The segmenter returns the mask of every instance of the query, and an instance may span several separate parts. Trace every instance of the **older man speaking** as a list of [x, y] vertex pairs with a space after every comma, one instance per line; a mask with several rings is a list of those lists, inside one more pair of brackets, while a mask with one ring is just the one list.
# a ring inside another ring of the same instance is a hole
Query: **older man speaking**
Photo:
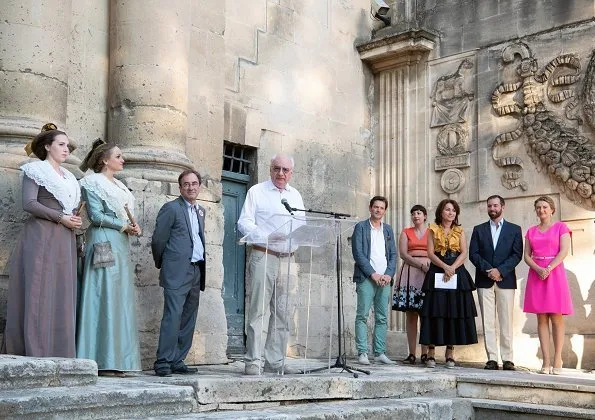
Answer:
[[286, 308], [287, 296], [286, 283], [280, 270], [289, 264], [297, 247], [290, 247], [283, 239], [270, 244], [266, 239], [268, 234], [279, 235], [277, 229], [281, 227], [283, 218], [271, 219], [275, 214], [287, 214], [287, 207], [303, 209], [304, 205], [300, 194], [295, 188], [288, 186], [293, 174], [293, 159], [283, 155], [276, 155], [270, 161], [270, 179], [253, 186], [249, 190], [238, 221], [238, 228], [247, 238], [247, 243], [252, 245], [248, 266], [248, 276], [251, 282], [251, 291], [247, 308], [245, 368], [245, 375], [260, 375], [261, 351], [261, 336], [265, 308], [274, 306], [278, 310], [271, 310], [268, 325], [268, 332], [264, 350], [265, 365], [263, 371], [289, 374], [297, 372], [283, 364], [288, 338], [287, 312]]

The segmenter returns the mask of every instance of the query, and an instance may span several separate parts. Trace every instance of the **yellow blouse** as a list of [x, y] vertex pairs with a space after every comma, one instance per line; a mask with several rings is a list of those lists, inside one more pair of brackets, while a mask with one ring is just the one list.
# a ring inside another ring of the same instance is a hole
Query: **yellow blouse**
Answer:
[[443, 257], [447, 251], [461, 252], [461, 241], [460, 241], [463, 230], [461, 226], [453, 226], [447, 234], [445, 233], [443, 227], [432, 222], [429, 227], [433, 234], [434, 238], [434, 251], [440, 253]]

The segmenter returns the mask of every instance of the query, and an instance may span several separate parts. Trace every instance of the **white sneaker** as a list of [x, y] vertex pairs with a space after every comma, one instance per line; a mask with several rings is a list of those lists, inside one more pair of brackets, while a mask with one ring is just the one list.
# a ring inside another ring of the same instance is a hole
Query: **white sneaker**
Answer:
[[245, 370], [244, 374], [247, 375], [253, 376], [256, 375], [260, 375], [261, 373], [259, 366], [255, 364], [246, 364], [245, 366]]
[[287, 365], [284, 365], [282, 369], [282, 367], [274, 367], [267, 364], [265, 364], [264, 371], [264, 372], [268, 373], [283, 374], [287, 375], [292, 374], [297, 374], [302, 373], [302, 371], [292, 368]]
[[391, 360], [383, 353], [374, 357], [375, 362], [385, 364], [394, 364], [397, 363]]
[[360, 354], [358, 359], [358, 363], [364, 365], [370, 365], [370, 363], [368, 357], [366, 353], [361, 353], [363, 354]]

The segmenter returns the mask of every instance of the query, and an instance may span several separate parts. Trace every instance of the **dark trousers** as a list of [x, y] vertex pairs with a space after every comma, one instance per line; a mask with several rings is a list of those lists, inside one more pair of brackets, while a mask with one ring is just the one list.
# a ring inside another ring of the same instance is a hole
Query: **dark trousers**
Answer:
[[166, 367], [174, 368], [184, 366], [183, 361], [191, 348], [199, 304], [200, 290], [200, 271], [199, 266], [189, 265], [186, 278], [190, 280], [189, 285], [178, 289], [170, 289], [164, 288], [164, 304], [163, 315], [160, 327], [160, 333], [154, 369]]

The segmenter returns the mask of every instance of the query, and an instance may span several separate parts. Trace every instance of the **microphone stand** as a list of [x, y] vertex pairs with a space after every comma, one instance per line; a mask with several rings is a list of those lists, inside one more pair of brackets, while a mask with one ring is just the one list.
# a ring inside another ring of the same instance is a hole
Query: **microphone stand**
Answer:
[[[341, 255], [342, 237], [340, 230], [336, 238], [335, 246], [336, 254], [336, 262], [335, 266], [337, 285], [337, 319], [338, 355], [334, 364], [329, 368], [339, 368], [353, 375], [354, 378], [358, 378], [358, 372], [364, 373], [370, 375], [370, 371], [365, 369], [357, 368], [347, 364], [346, 357], [342, 349], [346, 347], [342, 326], [342, 318], [343, 314], [342, 299], [343, 292], [342, 281], [342, 259]], [[299, 209], [290, 207], [292, 211], [300, 211], [304, 212], [331, 216], [335, 219], [337, 224], [340, 219], [344, 219], [352, 216], [344, 213], [317, 211], [310, 209]], [[321, 367], [313, 369], [304, 369], [304, 373], [311, 373], [323, 371], [330, 367]]]

